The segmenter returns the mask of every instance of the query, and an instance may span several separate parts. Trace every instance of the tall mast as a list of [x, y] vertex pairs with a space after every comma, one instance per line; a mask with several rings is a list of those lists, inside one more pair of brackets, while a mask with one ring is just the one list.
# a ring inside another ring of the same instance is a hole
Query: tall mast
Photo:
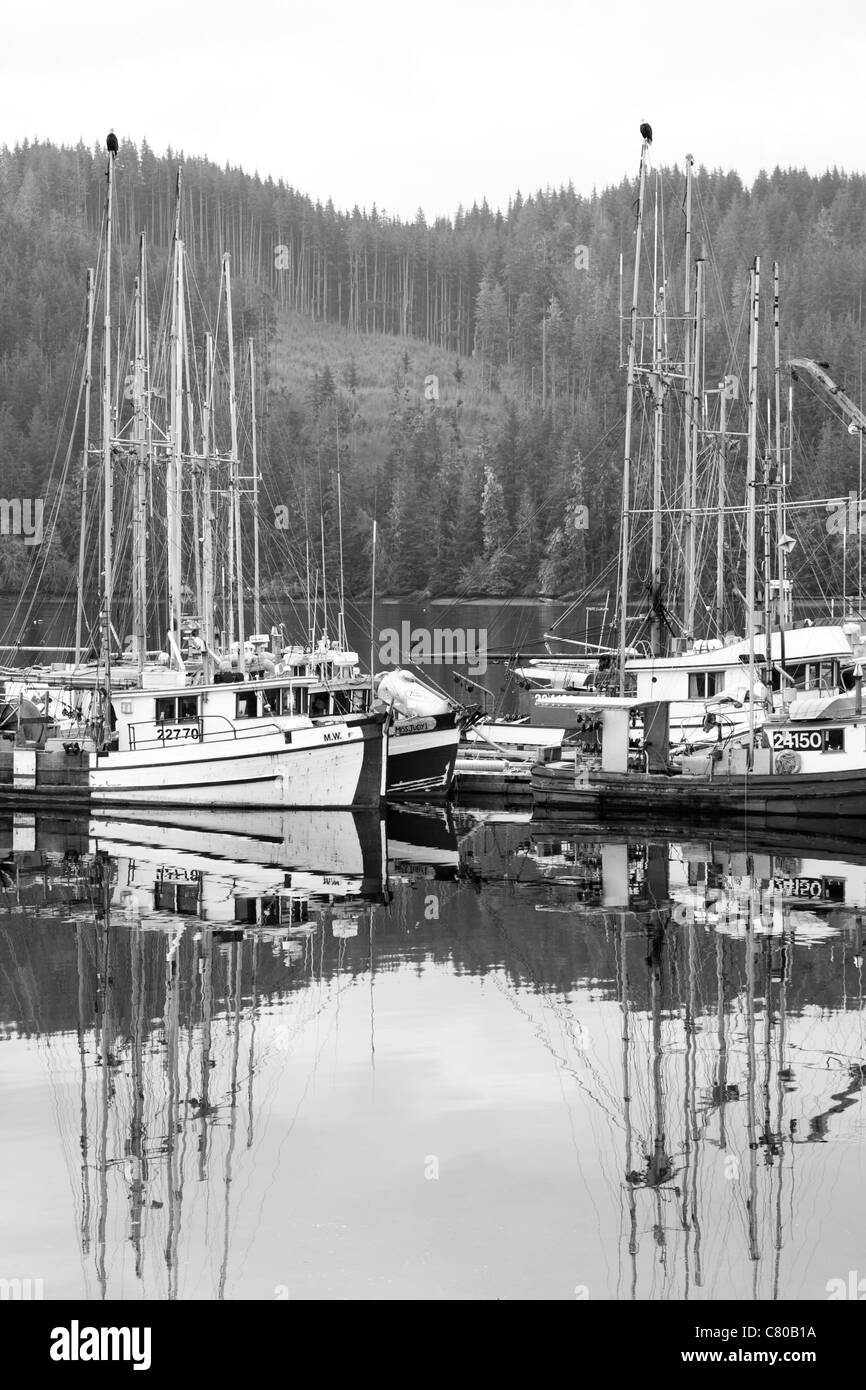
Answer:
[[719, 635], [723, 634], [725, 614], [725, 577], [724, 554], [725, 528], [727, 443], [726, 430], [727, 383], [723, 380], [720, 387], [720, 422], [718, 460], [718, 497], [715, 612], [716, 624]]
[[636, 364], [637, 311], [638, 305], [640, 258], [648, 144], [645, 138], [641, 151], [635, 245], [635, 256], [629, 337], [623, 475], [620, 571], [620, 696], [625, 695], [625, 661], [627, 646], [627, 615], [630, 527], [630, 486], [632, 423]]
[[[229, 398], [231, 437], [230, 480], [230, 508], [235, 546], [234, 557], [237, 591], [238, 643], [238, 672], [245, 675], [245, 634], [243, 588], [242, 539], [240, 520], [240, 500], [234, 350], [231, 287], [230, 253], [226, 252], [223, 256], [227, 325], [229, 377]], [[229, 605], [231, 609], [233, 595], [229, 592]]]
[[746, 572], [747, 625], [749, 645], [749, 707], [750, 761], [754, 734], [755, 644], [756, 517], [756, 466], [758, 398], [758, 339], [760, 296], [760, 257], [756, 257], [750, 276], [751, 315], [749, 345], [749, 398], [747, 476], [747, 549]]
[[687, 507], [684, 526], [684, 551], [683, 634], [687, 644], [694, 635], [695, 503], [694, 496], [695, 465], [692, 453], [693, 441], [692, 419], [694, 402], [691, 365], [692, 334], [697, 335], [696, 316], [690, 315], [691, 280], [692, 155], [686, 154], [685, 234], [684, 339], [683, 375], [684, 379], [684, 434], [686, 491]]
[[260, 561], [259, 540], [258, 481], [256, 408], [254, 349], [254, 342], [251, 336], [249, 345], [252, 463], [253, 474], [252, 479], [253, 533], [253, 576], [254, 632], [258, 634], [261, 630]]
[[203, 657], [205, 682], [209, 683], [213, 677], [214, 619], [215, 588], [213, 546], [213, 520], [210, 470], [213, 451], [212, 432], [212, 407], [214, 384], [214, 338], [209, 332], [206, 336], [206, 370], [205, 403], [202, 422], [203, 432], [202, 450], [203, 456], [202, 491], [202, 583], [203, 603], [202, 618], [205, 649]]
[[82, 454], [80, 525], [76, 618], [75, 659], [76, 666], [80, 664], [82, 656], [82, 638], [84, 607], [84, 578], [86, 547], [88, 480], [89, 460], [91, 399], [94, 293], [94, 271], [90, 267], [87, 272], [86, 323], [86, 348], [84, 374], [85, 397], [84, 410], [84, 436]]
[[180, 651], [181, 579], [182, 391], [183, 293], [183, 243], [180, 238], [180, 218], [182, 175], [178, 169], [175, 234], [174, 281], [172, 304], [171, 345], [171, 404], [170, 427], [171, 446], [168, 461], [166, 483], [168, 586], [168, 629]]
[[696, 553], [697, 509], [697, 458], [702, 396], [701, 381], [703, 368], [702, 355], [703, 315], [703, 281], [704, 261], [699, 257], [695, 269], [694, 321], [694, 345], [691, 382], [687, 383], [687, 395], [691, 396], [688, 425], [689, 441], [687, 453], [688, 467], [687, 526], [685, 556], [685, 594], [684, 621], [686, 638], [693, 638], [695, 634], [695, 616], [697, 597]]
[[110, 152], [108, 158], [106, 210], [106, 241], [103, 364], [102, 437], [103, 461], [104, 514], [103, 556], [104, 564], [102, 649], [105, 662], [107, 688], [110, 695], [110, 653], [112, 629], [113, 574], [113, 478], [111, 452], [113, 425], [111, 395], [111, 268], [114, 154]]
[[651, 542], [651, 590], [650, 645], [652, 656], [662, 656], [661, 609], [662, 577], [662, 535], [661, 482], [664, 416], [663, 347], [662, 335], [665, 306], [665, 285], [658, 285], [658, 258], [659, 186], [657, 177], [654, 231], [654, 289], [652, 382], [654, 397], [653, 468], [653, 500]]
[[781, 371], [780, 348], [780, 291], [778, 262], [774, 262], [774, 385], [775, 425], [774, 442], [775, 446], [777, 547], [777, 565], [779, 594], [778, 617], [780, 640], [781, 699], [783, 714], [786, 706], [786, 661], [785, 650], [786, 598], [785, 471], [782, 457], [781, 434]]
[[344, 649], [348, 647], [348, 641], [345, 618], [345, 599], [343, 549], [341, 472], [339, 457], [339, 444], [338, 442], [337, 463], [337, 491], [338, 513], [339, 555], [340, 569], [339, 580], [340, 590], [339, 641]]
[[146, 645], [146, 563], [147, 449], [148, 383], [146, 379], [145, 328], [145, 232], [140, 234], [139, 261], [139, 274], [135, 282], [135, 354], [133, 366], [133, 437], [135, 445], [135, 497], [132, 520], [133, 542], [133, 646], [140, 678], [143, 668]]

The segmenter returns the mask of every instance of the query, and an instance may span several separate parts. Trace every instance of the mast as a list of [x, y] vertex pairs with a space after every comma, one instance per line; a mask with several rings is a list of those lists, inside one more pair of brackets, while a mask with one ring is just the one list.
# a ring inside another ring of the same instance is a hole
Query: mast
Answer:
[[258, 481], [256, 408], [254, 349], [254, 342], [251, 336], [249, 345], [252, 463], [253, 472], [252, 483], [253, 529], [253, 597], [254, 611], [253, 624], [255, 633], [261, 633], [260, 559], [259, 539]]
[[338, 514], [339, 564], [339, 577], [340, 609], [338, 627], [338, 640], [345, 650], [348, 646], [345, 619], [344, 560], [343, 553], [342, 501], [339, 420], [339, 404], [335, 408], [336, 433], [337, 491]]
[[84, 416], [84, 437], [82, 453], [81, 486], [81, 503], [76, 616], [75, 665], [79, 666], [82, 656], [82, 639], [84, 608], [84, 576], [86, 545], [87, 508], [91, 398], [94, 293], [94, 272], [92, 268], [87, 269], [86, 316], [86, 348], [84, 374], [85, 397]]
[[771, 478], [770, 438], [771, 434], [770, 399], [768, 393], [767, 402], [767, 442], [763, 459], [763, 525], [762, 529], [763, 547], [762, 565], [763, 585], [763, 612], [764, 650], [763, 681], [769, 691], [772, 686], [772, 656], [770, 635], [771, 631], [771, 595], [770, 591], [772, 568], [772, 547], [770, 498]]
[[[182, 414], [182, 340], [183, 288], [183, 244], [180, 238], [180, 217], [182, 174], [178, 169], [175, 234], [174, 281], [172, 304], [171, 345], [171, 384], [170, 447], [166, 479], [168, 599], [169, 647], [173, 639], [177, 645], [177, 655], [180, 651], [181, 581], [181, 498], [182, 466], [181, 456]], [[176, 660], [176, 654], [172, 652], [172, 659]]]
[[209, 332], [206, 336], [206, 377], [205, 400], [202, 422], [203, 433], [202, 516], [202, 575], [203, 609], [202, 613], [204, 645], [203, 662], [203, 672], [206, 683], [211, 683], [213, 676], [214, 622], [215, 581], [214, 574], [212, 501], [210, 471], [213, 448], [212, 439], [212, 406], [214, 383], [214, 338]]
[[111, 151], [108, 157], [106, 211], [106, 239], [104, 316], [102, 430], [104, 507], [103, 553], [104, 563], [102, 650], [105, 662], [107, 696], [110, 703], [110, 656], [112, 621], [113, 581], [113, 479], [111, 454], [112, 432], [111, 375], [111, 267], [114, 155]]
[[780, 682], [782, 710], [784, 714], [787, 703], [785, 641], [786, 597], [785, 471], [782, 458], [781, 431], [781, 391], [779, 262], [774, 262], [774, 329], [775, 463], [776, 480], [777, 566], [779, 592], [778, 621], [780, 640]]
[[662, 331], [665, 302], [665, 285], [658, 286], [658, 228], [659, 214], [658, 205], [659, 191], [657, 177], [654, 228], [654, 270], [653, 357], [652, 380], [654, 400], [653, 461], [653, 498], [651, 544], [651, 590], [650, 645], [652, 656], [662, 656], [661, 609], [662, 577], [662, 529], [661, 484], [664, 416], [663, 352]]
[[749, 345], [749, 398], [747, 476], [747, 538], [746, 583], [747, 616], [749, 647], [749, 760], [751, 764], [755, 729], [754, 712], [755, 664], [755, 588], [756, 566], [756, 466], [758, 391], [758, 339], [760, 296], [760, 257], [756, 257], [750, 276], [751, 315]]
[[715, 612], [717, 629], [720, 635], [724, 633], [725, 604], [725, 569], [724, 562], [727, 446], [726, 429], [727, 384], [724, 379], [720, 387], [720, 423], [718, 465], [718, 499], [716, 567]]
[[687, 401], [691, 395], [688, 424], [689, 441], [687, 454], [689, 471], [688, 479], [687, 522], [685, 557], [685, 588], [684, 621], [686, 639], [693, 639], [695, 634], [695, 616], [698, 590], [696, 572], [697, 490], [697, 464], [701, 401], [703, 306], [703, 283], [704, 261], [699, 257], [695, 269], [694, 325], [695, 332], [691, 382], [686, 382]]
[[692, 335], [694, 331], [696, 342], [698, 332], [696, 314], [693, 318], [689, 312], [691, 289], [691, 249], [692, 233], [691, 222], [692, 200], [692, 155], [686, 154], [685, 234], [684, 337], [684, 432], [687, 506], [684, 527], [684, 582], [683, 605], [683, 634], [687, 644], [694, 634], [695, 506], [695, 463], [692, 450], [693, 442], [692, 417], [695, 406], [691, 367]]
[[190, 458], [190, 481], [193, 561], [195, 590], [195, 612], [200, 622], [203, 609], [203, 594], [200, 544], [199, 491], [197, 484], [197, 471], [193, 461], [195, 457], [195, 431], [193, 401], [193, 384], [191, 380], [191, 370], [188, 326], [185, 319], [182, 347], [185, 386], [186, 390], [187, 439]]
[[630, 485], [632, 422], [636, 368], [636, 345], [641, 243], [648, 143], [645, 138], [641, 150], [635, 244], [635, 256], [629, 338], [623, 472], [620, 572], [620, 667], [619, 692], [622, 697], [625, 693], [625, 661], [627, 645], [627, 616], [630, 527]]
[[372, 540], [371, 591], [371, 619], [370, 642], [370, 664], [371, 702], [375, 697], [375, 657], [374, 653], [375, 639], [375, 612], [376, 590], [376, 557], [377, 535], [377, 522], [375, 517], [373, 521]]
[[[230, 498], [231, 530], [234, 536], [234, 552], [230, 554], [230, 564], [234, 563], [237, 592], [238, 644], [238, 670], [241, 675], [245, 674], [245, 637], [242, 550], [242, 538], [240, 522], [240, 500], [235, 371], [231, 287], [230, 253], [226, 252], [223, 257], [227, 326], [229, 375], [229, 399], [231, 434], [230, 481]], [[230, 585], [229, 608], [231, 612], [232, 598]]]
[[144, 290], [145, 258], [145, 232], [140, 235], [139, 258], [139, 274], [135, 282], [134, 314], [135, 354], [133, 369], [133, 437], [135, 445], [135, 497], [132, 520], [133, 548], [133, 647], [140, 679], [144, 663], [146, 644], [146, 520], [147, 494], [147, 399], [148, 383], [146, 379]]

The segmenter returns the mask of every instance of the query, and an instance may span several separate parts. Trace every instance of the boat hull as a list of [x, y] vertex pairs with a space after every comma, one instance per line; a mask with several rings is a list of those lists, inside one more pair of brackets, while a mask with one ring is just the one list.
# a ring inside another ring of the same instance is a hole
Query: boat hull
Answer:
[[92, 755], [89, 783], [91, 801], [97, 803], [238, 807], [269, 806], [303, 809], [378, 807], [382, 793], [384, 746], [382, 718], [374, 715], [351, 723], [317, 726], [307, 729], [258, 731], [176, 745], [164, 745]]
[[447, 797], [453, 780], [459, 741], [459, 722], [453, 710], [443, 714], [432, 715], [395, 722], [389, 730], [387, 761], [387, 795], [401, 799], [430, 799]]
[[687, 816], [694, 820], [719, 821], [757, 819], [801, 826], [808, 821], [826, 823], [844, 821], [849, 831], [861, 825], [866, 839], [866, 769], [819, 773], [769, 774], [724, 774], [714, 777], [636, 773], [587, 772], [585, 780], [576, 785], [574, 768], [560, 765], [537, 765], [532, 772], [533, 802], [540, 808], [559, 808], [592, 815], [603, 820]]

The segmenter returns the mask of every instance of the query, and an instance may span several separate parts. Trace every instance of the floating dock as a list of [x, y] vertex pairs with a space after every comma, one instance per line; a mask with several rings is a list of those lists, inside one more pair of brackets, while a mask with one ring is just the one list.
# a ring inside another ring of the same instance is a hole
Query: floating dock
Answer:
[[60, 741], [51, 740], [42, 748], [4, 738], [0, 743], [0, 806], [62, 806], [66, 808], [86, 808], [90, 803], [90, 771], [92, 754], [75, 744], [65, 745]]

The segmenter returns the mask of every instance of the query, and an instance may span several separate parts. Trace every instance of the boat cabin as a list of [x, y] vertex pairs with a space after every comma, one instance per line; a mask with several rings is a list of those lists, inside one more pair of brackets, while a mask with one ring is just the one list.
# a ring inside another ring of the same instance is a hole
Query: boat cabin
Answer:
[[[665, 658], [632, 658], [626, 662], [626, 671], [636, 679], [635, 695], [639, 701], [660, 700], [675, 702], [694, 700], [706, 701], [728, 695], [739, 698], [748, 686], [749, 640], [726, 644], [712, 642], [698, 643], [688, 652]], [[788, 694], [796, 690], [816, 694], [830, 694], [840, 689], [841, 668], [853, 660], [852, 648], [845, 632], [838, 626], [793, 628], [784, 635], [784, 678], [782, 667], [782, 640], [779, 631], [771, 633], [772, 691], [781, 691], [783, 683]], [[766, 660], [766, 647], [763, 633], [754, 638], [756, 669], [760, 679]]]

